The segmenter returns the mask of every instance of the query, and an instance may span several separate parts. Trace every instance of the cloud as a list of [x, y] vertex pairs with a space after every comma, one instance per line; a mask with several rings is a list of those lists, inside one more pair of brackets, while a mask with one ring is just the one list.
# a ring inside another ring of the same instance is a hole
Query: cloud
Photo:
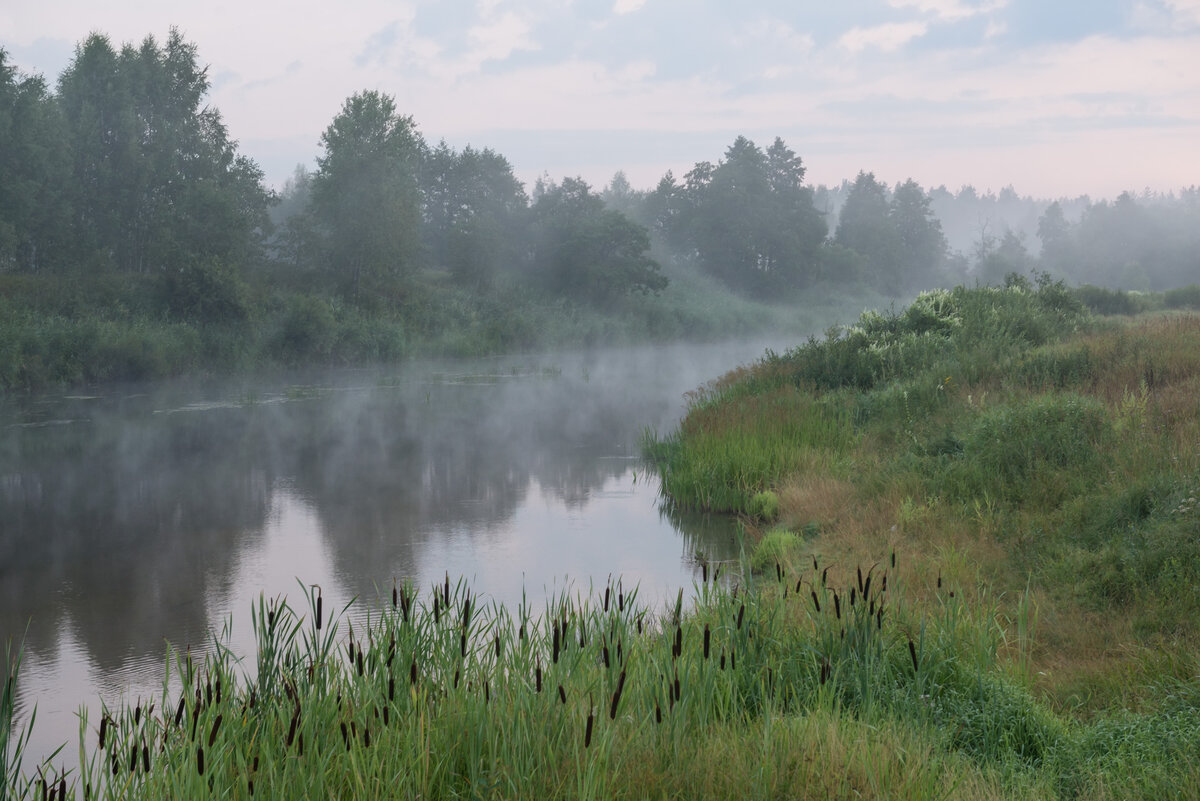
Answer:
[[1007, 0], [988, 0], [977, 5], [972, 5], [961, 0], [888, 0], [888, 4], [894, 8], [914, 8], [920, 12], [934, 16], [941, 20], [954, 21], [992, 12], [1000, 9], [1007, 5]]
[[854, 27], [840, 37], [839, 44], [854, 54], [868, 48], [876, 48], [885, 52], [892, 52], [902, 47], [909, 42], [924, 35], [929, 28], [925, 22], [908, 22], [906, 23], [889, 23], [868, 28]]
[[647, 0], [615, 0], [613, 8], [613, 12], [618, 15], [622, 15], [634, 12], [640, 10], [645, 4]]

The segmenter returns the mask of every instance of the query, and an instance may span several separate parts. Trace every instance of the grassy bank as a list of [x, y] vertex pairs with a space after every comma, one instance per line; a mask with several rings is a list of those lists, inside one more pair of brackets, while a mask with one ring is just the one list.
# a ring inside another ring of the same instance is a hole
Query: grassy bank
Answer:
[[1037, 772], [1053, 797], [1196, 797], [1196, 768], [1157, 760], [1165, 752], [1200, 755], [1200, 537], [1200, 455], [1200, 316], [1163, 312], [1115, 321], [1092, 317], [1075, 294], [1045, 280], [1040, 284], [928, 293], [897, 315], [864, 314], [858, 324], [726, 376], [697, 393], [679, 430], [646, 439], [672, 504], [743, 514], [769, 554], [757, 564], [805, 560], [813, 552], [842, 564], [876, 560], [885, 549], [898, 548], [922, 567], [914, 608], [936, 608], [939, 585], [952, 584], [991, 601], [988, 616], [1001, 638], [1000, 669], [1075, 735], [1076, 757], [1065, 762], [1049, 759]]
[[475, 356], [560, 348], [696, 340], [709, 341], [781, 332], [803, 335], [879, 300], [824, 291], [787, 304], [768, 304], [740, 298], [710, 278], [678, 268], [669, 287], [659, 296], [629, 295], [600, 306], [545, 296], [517, 286], [497, 285], [486, 291], [464, 290], [443, 273], [427, 272], [389, 293], [354, 303], [286, 277], [261, 276], [254, 283], [200, 273], [195, 286], [181, 278], [149, 275], [55, 277], [0, 275], [0, 391], [27, 391], [109, 381], [156, 379], [185, 374], [225, 374], [303, 367], [387, 364], [421, 356]]

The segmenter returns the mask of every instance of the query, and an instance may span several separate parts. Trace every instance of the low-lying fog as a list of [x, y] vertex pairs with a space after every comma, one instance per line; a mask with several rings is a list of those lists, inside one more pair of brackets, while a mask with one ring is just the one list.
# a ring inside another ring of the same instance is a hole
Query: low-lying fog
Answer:
[[423, 592], [448, 572], [490, 599], [515, 606], [525, 590], [537, 609], [549, 591], [587, 592], [613, 576], [640, 587], [641, 601], [658, 609], [682, 587], [689, 594], [699, 553], [712, 561], [736, 557], [735, 528], [730, 520], [683, 519], [660, 510], [657, 479], [640, 463], [638, 443], [643, 428], [670, 430], [684, 411], [685, 393], [736, 365], [760, 357], [768, 343], [653, 347], [440, 363], [420, 362], [389, 370], [336, 372], [259, 381], [181, 382], [106, 388], [92, 396], [44, 397], [0, 405], [0, 639], [25, 637], [26, 660], [17, 697], [21, 720], [39, 704], [31, 759], [76, 736], [79, 705], [159, 691], [167, 643], [200, 648], [232, 616], [234, 650], [249, 650], [249, 606], [260, 593], [290, 595], [299, 607], [304, 603], [298, 581], [321, 584], [327, 602], [340, 606], [357, 595], [361, 615], [398, 580], [412, 579]]

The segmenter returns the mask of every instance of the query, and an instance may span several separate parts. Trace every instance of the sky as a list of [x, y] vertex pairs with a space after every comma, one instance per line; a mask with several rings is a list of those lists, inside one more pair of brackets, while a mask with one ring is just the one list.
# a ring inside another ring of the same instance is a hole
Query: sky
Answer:
[[0, 6], [0, 45], [21, 73], [43, 75], [52, 86], [82, 40], [97, 31], [117, 45], [153, 36], [162, 43], [173, 26], [196, 45], [212, 83], [208, 103], [220, 110], [232, 138], [264, 170], [268, 183], [279, 189], [300, 163], [313, 170], [321, 135], [350, 95], [370, 88], [392, 95], [429, 143], [492, 148], [508, 158], [521, 181], [580, 176], [600, 189], [621, 169], [635, 188], [652, 188], [668, 169], [679, 178], [700, 161], [716, 162], [739, 134], [765, 147], [778, 135], [803, 159], [811, 184], [835, 185], [866, 170], [890, 184], [912, 178], [928, 188], [1016, 189], [1021, 196], [1113, 198], [1123, 190], [1164, 192], [1200, 184], [1200, 0], [739, 0], [475, 0], [241, 0], [105, 0], [11, 1]]

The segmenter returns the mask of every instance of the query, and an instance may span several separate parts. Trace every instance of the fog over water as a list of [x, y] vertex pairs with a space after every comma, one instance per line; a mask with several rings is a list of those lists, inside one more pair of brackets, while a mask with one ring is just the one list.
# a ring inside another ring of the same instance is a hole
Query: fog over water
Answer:
[[363, 615], [400, 580], [411, 579], [423, 593], [446, 575], [465, 580], [487, 600], [514, 605], [527, 593], [536, 610], [549, 592], [583, 593], [618, 576], [654, 609], [692, 587], [700, 553], [712, 561], [736, 557], [735, 527], [729, 519], [682, 519], [661, 509], [658, 484], [639, 459], [638, 442], [644, 427], [666, 432], [678, 422], [688, 391], [781, 342], [651, 347], [451, 362], [420, 362], [383, 370], [101, 388], [90, 394], [4, 400], [0, 412], [0, 639], [25, 637], [26, 659], [18, 690], [18, 715], [23, 721], [38, 704], [31, 760], [69, 739], [73, 760], [79, 705], [160, 693], [167, 643], [199, 649], [231, 618], [234, 651], [249, 654], [250, 604], [261, 594], [285, 594], [304, 609], [299, 581], [321, 585], [327, 603], [338, 608], [357, 596], [353, 614]]

